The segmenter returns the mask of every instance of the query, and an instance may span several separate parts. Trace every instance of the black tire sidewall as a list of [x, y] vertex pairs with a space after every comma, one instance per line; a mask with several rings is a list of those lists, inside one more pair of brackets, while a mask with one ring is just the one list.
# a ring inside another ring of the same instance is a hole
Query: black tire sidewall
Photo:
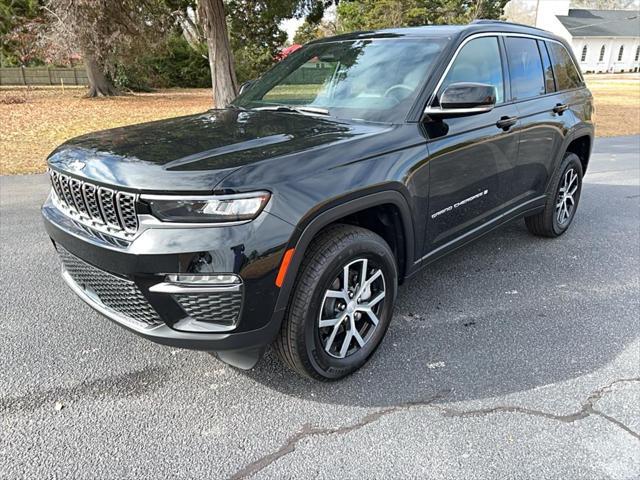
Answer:
[[[304, 344], [306, 355], [313, 369], [327, 379], [335, 379], [340, 378], [354, 371], [364, 364], [375, 351], [381, 342], [389, 325], [392, 316], [397, 287], [397, 270], [393, 256], [391, 252], [382, 239], [376, 241], [370, 238], [366, 238], [356, 241], [351, 241], [333, 258], [327, 263], [314, 289], [308, 309], [305, 313]], [[381, 268], [384, 276], [386, 293], [382, 309], [378, 316], [379, 323], [372, 337], [360, 350], [343, 359], [334, 358], [326, 353], [320, 341], [317, 325], [319, 311], [321, 307], [324, 293], [345, 265], [359, 258], [367, 258]]]

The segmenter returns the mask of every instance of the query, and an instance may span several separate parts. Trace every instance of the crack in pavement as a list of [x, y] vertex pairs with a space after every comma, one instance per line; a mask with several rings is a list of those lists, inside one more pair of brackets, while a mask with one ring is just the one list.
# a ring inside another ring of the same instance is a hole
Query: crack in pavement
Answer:
[[612, 390], [616, 384], [635, 382], [640, 382], [640, 378], [629, 378], [627, 379], [619, 379], [591, 393], [584, 404], [582, 405], [581, 409], [574, 413], [565, 415], [559, 415], [525, 407], [509, 406], [499, 406], [482, 409], [462, 411], [441, 406], [432, 406], [442, 412], [444, 416], [464, 418], [465, 417], [476, 417], [500, 413], [519, 413], [569, 423], [584, 419], [592, 415], [596, 415], [601, 417], [622, 429], [640, 441], [640, 434], [632, 430], [622, 422], [596, 409], [595, 405], [604, 395]]
[[436, 401], [443, 399], [450, 391], [439, 393], [427, 400], [407, 403], [392, 406], [369, 413], [354, 423], [340, 427], [314, 427], [306, 423], [301, 430], [290, 436], [280, 448], [259, 458], [230, 476], [230, 480], [240, 480], [248, 478], [258, 473], [283, 457], [293, 452], [297, 444], [304, 439], [317, 436], [346, 434], [371, 424], [386, 416], [401, 411], [405, 411], [421, 407], [429, 407], [437, 410], [447, 417], [477, 417], [502, 413], [519, 413], [569, 423], [584, 419], [592, 415], [597, 415], [624, 430], [635, 438], [640, 440], [640, 434], [632, 430], [622, 422], [602, 412], [595, 409], [595, 404], [606, 394], [613, 390], [616, 385], [625, 383], [640, 382], [640, 377], [616, 380], [591, 393], [579, 411], [566, 415], [559, 415], [525, 407], [509, 406], [499, 406], [474, 410], [458, 410], [432, 404]]
[[256, 474], [278, 460], [282, 457], [294, 451], [297, 444], [303, 439], [316, 436], [340, 434], [346, 434], [364, 427], [375, 422], [383, 417], [399, 411], [428, 405], [436, 401], [444, 398], [443, 393], [449, 394], [450, 391], [437, 394], [427, 400], [408, 403], [400, 405], [395, 405], [367, 414], [356, 422], [346, 426], [338, 427], [313, 427], [306, 423], [301, 430], [289, 437], [279, 449], [258, 459], [230, 476], [230, 480], [239, 480], [248, 478]]

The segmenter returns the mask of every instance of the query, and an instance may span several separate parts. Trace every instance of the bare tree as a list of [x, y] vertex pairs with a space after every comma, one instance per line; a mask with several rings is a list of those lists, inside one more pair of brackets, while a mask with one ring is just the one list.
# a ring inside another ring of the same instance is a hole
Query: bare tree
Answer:
[[159, 38], [165, 33], [165, 20], [170, 16], [163, 1], [157, 0], [49, 0], [45, 8], [54, 20], [52, 27], [62, 39], [73, 45], [82, 53], [90, 86], [88, 97], [117, 95], [119, 93], [109, 78], [114, 74], [116, 63], [136, 55], [155, 39]]
[[535, 25], [536, 21], [536, 12], [537, 0], [511, 0], [505, 5], [504, 14], [505, 18], [509, 21], [529, 25]]
[[237, 83], [233, 55], [230, 44], [223, 0], [199, 0], [198, 5], [198, 12], [203, 25], [208, 47], [208, 51], [212, 80], [212, 88], [213, 104], [215, 108], [224, 108], [235, 98], [237, 90]]

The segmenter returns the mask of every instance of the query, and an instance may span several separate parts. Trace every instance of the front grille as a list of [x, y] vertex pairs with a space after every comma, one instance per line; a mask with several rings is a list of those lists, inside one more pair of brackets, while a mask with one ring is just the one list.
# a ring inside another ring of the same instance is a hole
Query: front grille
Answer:
[[199, 321], [212, 322], [227, 326], [233, 325], [237, 322], [242, 303], [242, 292], [229, 292], [227, 293], [189, 294], [174, 294], [174, 297], [189, 316], [195, 320]]
[[136, 195], [130, 193], [118, 191], [98, 186], [88, 182], [79, 180], [58, 172], [51, 170], [50, 175], [52, 185], [60, 206], [78, 220], [91, 227], [104, 227], [108, 229], [109, 233], [130, 236], [134, 235], [138, 229], [138, 219], [136, 211]]
[[58, 251], [65, 269], [75, 282], [84, 290], [98, 298], [103, 305], [117, 313], [145, 325], [155, 326], [163, 323], [156, 312], [143, 295], [134, 282], [114, 275], [97, 268], [76, 257], [58, 244]]

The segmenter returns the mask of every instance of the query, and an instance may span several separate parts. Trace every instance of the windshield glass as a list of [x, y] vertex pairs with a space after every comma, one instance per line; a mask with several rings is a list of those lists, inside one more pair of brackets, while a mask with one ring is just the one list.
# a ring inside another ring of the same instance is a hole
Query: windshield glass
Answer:
[[291, 107], [308, 114], [327, 114], [340, 118], [396, 123], [404, 120], [444, 43], [445, 39], [423, 38], [400, 38], [325, 42], [305, 46], [267, 72], [236, 99], [234, 105], [248, 109], [261, 108]]

